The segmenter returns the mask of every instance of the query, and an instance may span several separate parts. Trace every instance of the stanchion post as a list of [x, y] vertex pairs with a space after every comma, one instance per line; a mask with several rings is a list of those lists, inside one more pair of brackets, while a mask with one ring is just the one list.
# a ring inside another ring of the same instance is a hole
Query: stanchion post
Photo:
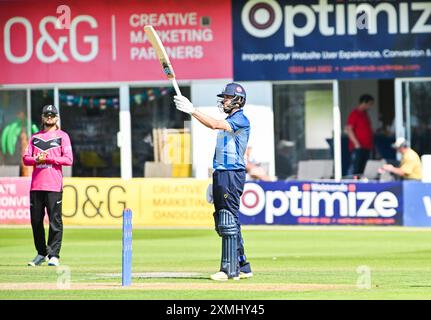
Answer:
[[131, 209], [124, 209], [123, 212], [123, 217], [122, 240], [122, 286], [127, 286], [131, 285], [132, 279], [132, 213]]

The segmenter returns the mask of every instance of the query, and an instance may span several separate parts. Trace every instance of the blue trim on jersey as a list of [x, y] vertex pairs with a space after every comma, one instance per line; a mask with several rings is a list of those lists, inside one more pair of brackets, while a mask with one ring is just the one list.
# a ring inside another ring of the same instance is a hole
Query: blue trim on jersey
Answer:
[[245, 161], [244, 156], [249, 139], [250, 129], [250, 124], [242, 109], [227, 117], [226, 120], [232, 128], [232, 132], [220, 130], [217, 135], [217, 140], [213, 163], [213, 168], [216, 170], [245, 170]]

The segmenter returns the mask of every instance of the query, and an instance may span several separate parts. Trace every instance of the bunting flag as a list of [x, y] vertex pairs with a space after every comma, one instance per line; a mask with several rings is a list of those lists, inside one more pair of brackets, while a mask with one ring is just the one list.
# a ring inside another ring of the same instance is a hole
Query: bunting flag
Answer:
[[[85, 97], [77, 95], [65, 94], [60, 93], [59, 97], [61, 103], [67, 106], [72, 107], [77, 107], [81, 108], [83, 107], [92, 109], [95, 108], [99, 108], [102, 110], [109, 108], [119, 109], [119, 99], [114, 97], [112, 98], [103, 98]], [[136, 94], [130, 95], [130, 101], [137, 105], [141, 105], [148, 101], [153, 101], [163, 96], [170, 95], [174, 93], [174, 89], [162, 87], [163, 88], [151, 88], [145, 89], [141, 92]], [[53, 96], [53, 91], [50, 91], [48, 95]]]

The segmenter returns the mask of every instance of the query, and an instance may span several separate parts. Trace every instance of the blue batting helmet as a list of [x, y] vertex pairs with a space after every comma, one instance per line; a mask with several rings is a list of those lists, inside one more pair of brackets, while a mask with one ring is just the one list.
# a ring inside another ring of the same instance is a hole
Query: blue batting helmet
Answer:
[[245, 104], [246, 98], [246, 93], [243, 87], [237, 83], [233, 83], [228, 83], [220, 94], [216, 95], [219, 97], [223, 98], [224, 95], [228, 95], [236, 97], [241, 97], [243, 98], [243, 102], [241, 106], [241, 107]]

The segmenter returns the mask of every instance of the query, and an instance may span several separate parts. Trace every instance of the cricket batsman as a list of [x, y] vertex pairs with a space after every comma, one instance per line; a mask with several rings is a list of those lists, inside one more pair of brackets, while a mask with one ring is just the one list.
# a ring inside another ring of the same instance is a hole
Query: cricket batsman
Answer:
[[250, 122], [242, 112], [246, 101], [246, 93], [243, 87], [236, 83], [228, 83], [218, 96], [218, 105], [221, 110], [228, 115], [225, 120], [217, 120], [195, 109], [192, 103], [185, 96], [175, 96], [174, 101], [178, 110], [190, 114], [207, 127], [214, 130], [219, 130], [213, 162], [214, 167], [212, 190], [215, 210], [214, 214], [215, 229], [222, 240], [222, 250], [220, 271], [211, 275], [211, 280], [222, 281], [230, 279], [238, 280], [242, 278], [249, 278], [253, 276], [250, 265], [246, 258], [238, 213], [240, 204], [240, 198], [243, 192], [246, 175], [246, 166], [244, 156], [246, 150], [250, 132]]
[[[57, 108], [52, 105], [45, 105], [42, 110], [42, 129], [30, 138], [30, 142], [23, 157], [23, 161], [25, 165], [34, 167], [31, 183], [30, 192], [30, 212], [34, 243], [37, 253], [36, 257], [27, 265], [32, 266], [40, 265], [47, 260], [49, 266], [59, 266], [60, 251], [62, 242], [63, 233], [62, 210], [62, 191], [63, 183], [62, 166], [71, 166], [73, 162], [73, 157], [70, 139], [67, 133], [61, 130], [57, 123], [59, 118]], [[45, 207], [47, 212], [49, 220], [49, 230], [48, 241], [46, 244], [44, 225]]]

